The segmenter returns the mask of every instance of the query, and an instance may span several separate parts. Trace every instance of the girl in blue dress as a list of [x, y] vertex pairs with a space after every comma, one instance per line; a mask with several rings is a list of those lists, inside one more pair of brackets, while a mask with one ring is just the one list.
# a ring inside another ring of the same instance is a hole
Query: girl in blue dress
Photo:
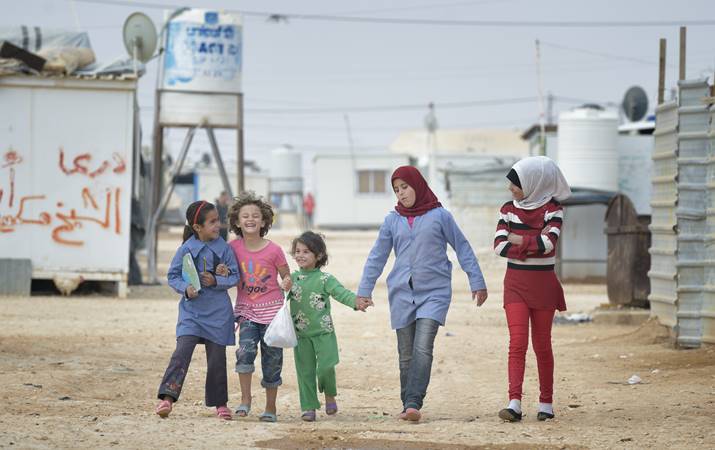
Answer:
[[[215, 407], [218, 418], [229, 420], [233, 417], [227, 405], [228, 396], [225, 347], [235, 344], [233, 308], [227, 290], [238, 284], [238, 268], [234, 253], [228, 245], [219, 235], [221, 225], [217, 210], [213, 204], [205, 201], [196, 201], [189, 206], [186, 213], [187, 224], [184, 230], [183, 243], [174, 256], [168, 272], [168, 284], [181, 295], [176, 333], [176, 347], [162, 380], [158, 394], [160, 401], [155, 412], [164, 419], [172, 411], [172, 406], [179, 398], [195, 346], [204, 343], [207, 357], [207, 373], [205, 389], [205, 402], [208, 407]], [[200, 277], [201, 289], [197, 290], [182, 278], [182, 263], [185, 254], [190, 254]]]
[[378, 237], [365, 264], [357, 295], [362, 298], [370, 299], [376, 282], [383, 270], [391, 251], [395, 252], [395, 263], [387, 279], [388, 295], [392, 328], [396, 330], [398, 345], [401, 393], [403, 408], [400, 418], [404, 420], [419, 421], [422, 416], [420, 412], [430, 379], [434, 342], [439, 326], [444, 325], [452, 295], [451, 287], [452, 265], [446, 253], [447, 243], [455, 249], [461, 268], [467, 273], [473, 298], [480, 307], [487, 299], [486, 285], [477, 260], [471, 247], [449, 212], [444, 209], [418, 170], [411, 166], [402, 166], [395, 170], [391, 178], [393, 189], [398, 201], [394, 211], [389, 213], [381, 226]]

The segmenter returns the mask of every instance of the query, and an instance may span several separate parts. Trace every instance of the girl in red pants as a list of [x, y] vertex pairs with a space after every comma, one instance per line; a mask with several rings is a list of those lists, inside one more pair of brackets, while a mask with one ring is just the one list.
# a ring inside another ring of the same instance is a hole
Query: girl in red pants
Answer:
[[541, 421], [554, 418], [552, 402], [554, 361], [551, 345], [551, 328], [555, 310], [566, 311], [563, 290], [554, 271], [556, 247], [563, 221], [563, 210], [558, 202], [570, 197], [571, 191], [558, 166], [549, 158], [542, 156], [524, 158], [516, 163], [507, 175], [513, 200], [504, 204], [501, 209], [494, 242], [494, 249], [497, 255], [508, 258], [507, 270], [504, 281], [504, 304], [510, 336], [508, 363], [509, 393], [510, 404], [499, 412], [500, 419], [513, 422], [520, 421], [522, 417], [521, 402], [529, 328], [530, 323], [533, 346], [537, 361], [540, 389], [539, 407], [537, 419]]

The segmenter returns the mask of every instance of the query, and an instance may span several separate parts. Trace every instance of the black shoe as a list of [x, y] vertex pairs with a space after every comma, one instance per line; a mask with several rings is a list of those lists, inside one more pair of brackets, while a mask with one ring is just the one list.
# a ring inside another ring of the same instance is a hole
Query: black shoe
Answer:
[[538, 412], [537, 416], [537, 420], [540, 421], [544, 421], [548, 419], [552, 419], [555, 417], [554, 414], [550, 414], [546, 412]]
[[510, 408], [505, 408], [500, 411], [498, 415], [502, 420], [510, 422], [516, 422], [521, 421], [522, 417], [522, 413], [518, 413], [514, 410]]

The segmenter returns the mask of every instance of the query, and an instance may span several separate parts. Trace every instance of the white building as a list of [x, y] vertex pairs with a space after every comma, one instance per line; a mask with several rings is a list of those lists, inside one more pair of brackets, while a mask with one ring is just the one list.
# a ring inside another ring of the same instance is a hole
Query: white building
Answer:
[[[452, 195], [446, 174], [455, 169], [469, 168], [478, 171], [486, 167], [491, 167], [501, 159], [515, 161], [522, 157], [528, 156], [528, 144], [522, 140], [520, 131], [508, 129], [439, 129], [432, 136], [426, 130], [411, 130], [401, 133], [389, 148], [391, 152], [409, 155], [417, 161], [417, 166], [429, 181], [430, 186], [445, 207], [450, 208]], [[433, 158], [436, 169], [436, 180], [429, 180], [429, 172], [430, 158]]]
[[410, 158], [406, 155], [387, 153], [380, 154], [365, 154], [353, 156], [342, 154], [317, 154], [313, 161], [313, 185], [316, 204], [313, 219], [315, 226], [323, 228], [372, 228], [379, 227], [387, 213], [392, 209], [396, 201], [390, 182], [390, 177], [395, 168], [410, 164]]

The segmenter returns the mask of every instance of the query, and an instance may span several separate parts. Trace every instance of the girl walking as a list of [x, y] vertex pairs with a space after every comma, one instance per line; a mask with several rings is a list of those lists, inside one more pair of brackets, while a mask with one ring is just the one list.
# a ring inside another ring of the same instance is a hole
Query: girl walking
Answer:
[[325, 414], [332, 415], [337, 414], [338, 408], [335, 398], [337, 392], [335, 366], [339, 361], [337, 340], [331, 313], [330, 297], [355, 310], [365, 311], [372, 302], [366, 299], [356, 299], [356, 295], [343, 287], [335, 277], [319, 270], [329, 262], [325, 243], [321, 236], [309, 231], [304, 233], [293, 241], [291, 252], [300, 269], [292, 273], [293, 285], [288, 297], [298, 339], [298, 343], [294, 350], [295, 365], [297, 373], [302, 416], [302, 420], [311, 422], [316, 420], [316, 411], [320, 406], [318, 391], [325, 394]]
[[395, 170], [391, 178], [392, 186], [398, 201], [395, 210], [387, 215], [365, 265], [358, 291], [359, 298], [369, 299], [391, 251], [395, 252], [395, 263], [387, 279], [388, 294], [392, 328], [396, 330], [399, 358], [401, 397], [403, 408], [400, 418], [405, 420], [420, 421], [420, 413], [430, 380], [434, 342], [439, 326], [444, 325], [452, 296], [451, 285], [452, 265], [446, 254], [447, 243], [455, 250], [461, 267], [467, 273], [473, 298], [480, 307], [487, 299], [486, 285], [473, 250], [449, 212], [444, 209], [418, 170], [411, 166], [402, 166]]
[[283, 251], [278, 245], [265, 238], [272, 225], [274, 213], [270, 205], [251, 192], [243, 192], [229, 209], [229, 222], [231, 230], [240, 237], [229, 244], [239, 262], [241, 275], [234, 312], [238, 324], [239, 336], [239, 346], [236, 352], [236, 371], [239, 375], [241, 390], [241, 402], [235, 413], [240, 417], [245, 417], [250, 413], [252, 400], [251, 385], [259, 344], [261, 353], [262, 378], [261, 385], [266, 391], [266, 410], [259, 416], [259, 420], [266, 422], [277, 422], [276, 400], [278, 387], [282, 384], [283, 349], [266, 345], [263, 339], [266, 329], [284, 302], [284, 294], [278, 283], [278, 275], [283, 279], [282, 289], [287, 290], [291, 288], [290, 270]]
[[537, 419], [541, 421], [555, 417], [552, 404], [554, 363], [551, 343], [551, 329], [555, 310], [564, 311], [566, 307], [563, 290], [554, 271], [556, 248], [563, 221], [563, 211], [559, 202], [569, 197], [571, 192], [567, 182], [557, 165], [549, 158], [542, 156], [524, 158], [516, 163], [507, 175], [513, 200], [504, 204], [501, 209], [494, 242], [494, 249], [497, 255], [508, 258], [507, 269], [504, 281], [504, 305], [510, 336], [508, 361], [509, 405], [499, 412], [499, 417], [506, 421], [516, 422], [522, 419], [521, 401], [529, 328], [531, 324], [532, 343], [537, 361], [540, 389]]
[[[235, 344], [231, 302], [227, 290], [236, 285], [238, 278], [238, 268], [232, 251], [223, 239], [219, 237], [220, 225], [218, 213], [214, 205], [205, 201], [196, 201], [189, 206], [186, 213], [187, 224], [184, 231], [183, 242], [172, 260], [168, 273], [168, 284], [180, 295], [178, 321], [176, 329], [177, 344], [161, 383], [158, 394], [160, 401], [155, 412], [164, 419], [170, 414], [173, 404], [178, 401], [196, 344], [204, 344], [207, 358], [207, 373], [205, 391], [205, 402], [208, 407], [214, 406], [219, 419], [231, 420], [231, 412], [226, 406], [228, 399], [225, 346]], [[201, 287], [198, 291], [182, 278], [182, 262], [185, 255], [190, 255], [199, 273]], [[216, 273], [219, 265], [224, 265], [223, 276]]]

